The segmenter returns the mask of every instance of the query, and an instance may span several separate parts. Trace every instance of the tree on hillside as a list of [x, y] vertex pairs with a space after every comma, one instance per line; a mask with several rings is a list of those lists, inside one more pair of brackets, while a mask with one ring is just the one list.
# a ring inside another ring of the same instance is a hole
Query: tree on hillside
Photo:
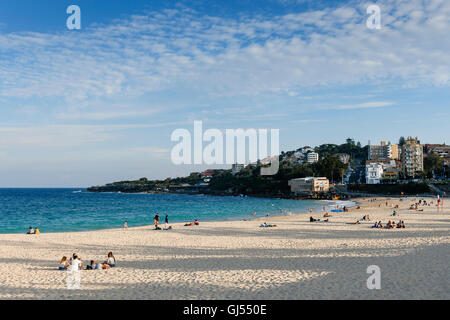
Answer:
[[424, 164], [424, 172], [427, 178], [431, 178], [433, 177], [433, 173], [437, 175], [442, 175], [443, 171], [443, 159], [438, 155], [434, 154], [423, 158], [425, 159], [423, 160]]
[[326, 177], [333, 182], [336, 181], [340, 181], [347, 167], [343, 162], [339, 160], [337, 156], [326, 155], [313, 165], [313, 169], [315, 174]]

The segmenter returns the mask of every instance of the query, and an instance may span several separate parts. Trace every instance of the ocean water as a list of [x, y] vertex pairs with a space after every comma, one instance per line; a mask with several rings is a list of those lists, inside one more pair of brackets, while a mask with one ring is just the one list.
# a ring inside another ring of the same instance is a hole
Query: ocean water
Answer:
[[268, 214], [274, 216], [306, 212], [311, 208], [318, 212], [323, 206], [330, 206], [332, 203], [321, 201], [276, 199], [245, 197], [228, 197], [197, 195], [169, 194], [135, 194], [113, 193], [89, 193], [81, 189], [0, 189], [0, 233], [26, 233], [29, 227], [39, 227], [40, 231], [44, 233], [95, 230], [121, 227], [126, 219], [129, 227], [153, 224], [154, 215], [158, 212], [163, 222], [165, 214], [169, 214], [169, 222], [189, 222], [195, 219], [202, 221], [219, 221], [249, 219], [253, 218], [252, 212], [256, 212], [256, 217], [263, 217]]

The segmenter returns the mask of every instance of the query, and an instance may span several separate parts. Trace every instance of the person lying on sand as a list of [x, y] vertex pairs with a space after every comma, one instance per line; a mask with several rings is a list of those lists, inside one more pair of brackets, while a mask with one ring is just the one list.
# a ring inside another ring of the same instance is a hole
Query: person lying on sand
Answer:
[[277, 227], [277, 225], [267, 224], [265, 221], [264, 223], [259, 226], [262, 227]]
[[196, 226], [194, 225], [198, 226], [199, 225], [199, 221], [196, 219], [195, 221], [190, 223], [187, 223], [183, 226]]
[[111, 269], [111, 267], [106, 261], [101, 265], [101, 269], [106, 270], [107, 269]]
[[99, 270], [103, 267], [102, 266], [101, 264], [96, 262], [93, 260], [91, 260], [90, 263], [91, 264], [86, 267], [86, 270]]

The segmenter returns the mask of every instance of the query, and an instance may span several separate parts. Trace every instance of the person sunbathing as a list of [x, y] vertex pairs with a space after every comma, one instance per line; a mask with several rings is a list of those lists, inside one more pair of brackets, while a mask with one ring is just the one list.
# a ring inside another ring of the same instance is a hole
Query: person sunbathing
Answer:
[[193, 222], [187, 223], [183, 226], [196, 226], [194, 225], [198, 226], [199, 225], [199, 221], [197, 219]]
[[277, 225], [267, 224], [265, 221], [264, 223], [259, 226], [262, 227], [277, 227]]
[[102, 266], [101, 264], [96, 262], [93, 260], [91, 260], [90, 262], [90, 266], [89, 264], [86, 269], [89, 270], [99, 270], [103, 267]]

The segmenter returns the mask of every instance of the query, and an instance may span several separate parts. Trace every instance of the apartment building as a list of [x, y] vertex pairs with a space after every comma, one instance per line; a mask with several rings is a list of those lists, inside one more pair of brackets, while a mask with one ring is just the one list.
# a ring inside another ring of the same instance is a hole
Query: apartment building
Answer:
[[371, 160], [377, 161], [389, 159], [393, 159], [396, 160], [400, 158], [399, 147], [397, 144], [391, 144], [390, 142], [382, 141], [381, 141], [380, 145], [369, 145], [368, 155], [368, 159]]
[[423, 147], [417, 137], [408, 137], [405, 143], [402, 147], [402, 170], [409, 176], [415, 176], [416, 172], [423, 171]]
[[307, 155], [307, 162], [311, 164], [319, 161], [319, 154], [315, 152], [309, 152]]

